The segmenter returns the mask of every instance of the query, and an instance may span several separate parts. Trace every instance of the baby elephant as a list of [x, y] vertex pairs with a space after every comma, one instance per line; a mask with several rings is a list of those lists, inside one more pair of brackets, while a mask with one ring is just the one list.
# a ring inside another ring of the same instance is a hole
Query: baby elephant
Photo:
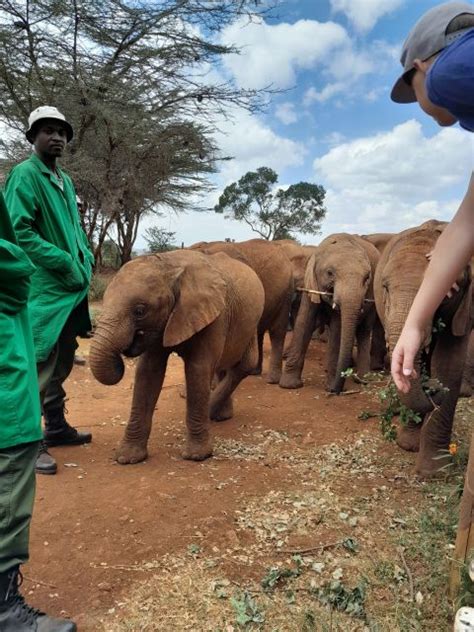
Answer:
[[[209, 419], [222, 420], [232, 417], [232, 393], [243, 378], [253, 370], [257, 363], [257, 324], [262, 314], [264, 302], [264, 290], [255, 272], [246, 265], [224, 254], [206, 255], [193, 251], [179, 250], [163, 254], [140, 257], [126, 264], [117, 274], [104, 295], [103, 310], [94, 336], [90, 354], [91, 369], [95, 377], [104, 384], [117, 384], [123, 376], [124, 364], [121, 356], [140, 357], [136, 371], [131, 413], [124, 437], [118, 449], [117, 460], [121, 464], [142, 462], [147, 456], [147, 446], [154, 411], [162, 386], [170, 353], [175, 352], [184, 359], [187, 394], [187, 440], [183, 455], [185, 459], [202, 460], [212, 455], [212, 445], [209, 433]], [[211, 395], [211, 384], [216, 374], [219, 380]]]

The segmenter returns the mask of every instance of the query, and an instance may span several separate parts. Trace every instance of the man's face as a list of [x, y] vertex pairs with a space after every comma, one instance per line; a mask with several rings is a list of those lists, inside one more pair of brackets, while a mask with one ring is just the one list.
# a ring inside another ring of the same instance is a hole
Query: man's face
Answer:
[[55, 157], [61, 157], [67, 142], [67, 134], [65, 126], [59, 121], [52, 119], [46, 119], [38, 123], [34, 140], [34, 146], [37, 153], [44, 156]]
[[458, 120], [446, 109], [438, 106], [432, 103], [428, 97], [426, 87], [426, 73], [433, 62], [434, 58], [423, 62], [419, 60], [415, 60], [415, 71], [411, 83], [413, 89], [418, 102], [422, 110], [431, 117], [441, 126], [450, 126], [455, 124]]

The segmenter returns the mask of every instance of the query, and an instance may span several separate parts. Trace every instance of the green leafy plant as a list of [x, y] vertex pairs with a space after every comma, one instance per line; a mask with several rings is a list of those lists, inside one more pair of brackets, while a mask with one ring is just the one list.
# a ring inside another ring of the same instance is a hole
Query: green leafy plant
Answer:
[[326, 584], [317, 590], [316, 595], [320, 603], [340, 612], [362, 619], [366, 619], [365, 607], [365, 603], [367, 583], [365, 579], [361, 579], [356, 587], [352, 589], [346, 587], [341, 581], [337, 580]]
[[358, 415], [358, 419], [362, 420], [366, 420], [377, 417], [378, 415], [379, 414], [369, 411], [363, 411]]
[[356, 376], [356, 372], [354, 368], [353, 367], [349, 367], [349, 368], [341, 372], [341, 377], [344, 378], [348, 378]]
[[263, 623], [265, 619], [264, 613], [248, 591], [244, 591], [236, 596], [231, 598], [231, 603], [236, 614], [236, 623], [240, 626], [245, 626], [251, 623]]
[[261, 581], [261, 586], [265, 592], [271, 592], [282, 580], [290, 578], [295, 578], [300, 576], [302, 571], [302, 560], [300, 556], [292, 556], [297, 568], [293, 569], [282, 567], [273, 567], [268, 570], [267, 573]]
[[348, 551], [352, 553], [357, 553], [359, 549], [359, 545], [357, 541], [353, 538], [350, 537], [345, 539], [342, 542], [342, 546]]

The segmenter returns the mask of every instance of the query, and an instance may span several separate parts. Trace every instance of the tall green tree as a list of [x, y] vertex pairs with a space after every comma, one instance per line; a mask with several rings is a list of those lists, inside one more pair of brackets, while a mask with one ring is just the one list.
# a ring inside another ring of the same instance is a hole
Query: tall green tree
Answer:
[[118, 243], [123, 263], [130, 258], [140, 222], [144, 215], [157, 212], [163, 207], [172, 207], [176, 212], [189, 207], [189, 200], [209, 187], [208, 177], [215, 171], [219, 153], [213, 139], [216, 115], [222, 115], [230, 105], [258, 111], [262, 104], [263, 93], [238, 88], [230, 82], [216, 79], [213, 72], [224, 55], [237, 52], [237, 47], [220, 44], [219, 32], [243, 14], [252, 18], [268, 10], [268, 3], [248, 0], [0, 0], [0, 120], [18, 135], [5, 134], [0, 143], [0, 148], [7, 157], [6, 167], [27, 155], [29, 150], [22, 136], [29, 112], [39, 105], [51, 104], [63, 111], [75, 128], [75, 136], [63, 163], [72, 175], [83, 203], [83, 222], [99, 258], [102, 244], [110, 236]]
[[219, 199], [218, 203], [214, 208], [215, 212], [224, 213], [226, 217], [245, 222], [250, 228], [264, 239], [271, 240], [293, 238], [295, 232], [311, 234], [317, 234], [320, 230], [320, 224], [326, 213], [326, 209], [324, 205], [325, 189], [320, 185], [305, 182], [301, 182], [291, 185], [287, 189], [276, 188], [278, 177], [275, 171], [267, 167], [261, 167], [255, 171], [248, 172], [237, 181], [226, 187]]

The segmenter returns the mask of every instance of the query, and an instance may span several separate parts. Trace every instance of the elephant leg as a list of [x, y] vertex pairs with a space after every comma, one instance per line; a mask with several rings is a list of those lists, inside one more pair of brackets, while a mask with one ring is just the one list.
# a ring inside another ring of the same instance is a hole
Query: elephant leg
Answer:
[[221, 380], [211, 395], [210, 410], [210, 416], [213, 421], [224, 421], [233, 417], [233, 409], [232, 394], [242, 380], [251, 373], [254, 368], [258, 358], [258, 345], [257, 336], [254, 336], [247, 347], [240, 362], [235, 366], [223, 373]]
[[463, 375], [460, 396], [463, 397], [468, 397], [472, 396], [474, 388], [474, 330], [470, 335], [469, 343]]
[[271, 351], [268, 375], [266, 381], [270, 384], [278, 384], [280, 380], [282, 371], [283, 353], [288, 321], [289, 304], [285, 303], [279, 314], [269, 329], [269, 332], [271, 344]]
[[[185, 357], [185, 371], [187, 395], [186, 423], [187, 429], [186, 444], [183, 451], [183, 458], [198, 461], [206, 459], [212, 455], [212, 443], [209, 431], [209, 407], [211, 391], [211, 385], [215, 372], [217, 360], [223, 350], [216, 347], [215, 341], [209, 340], [204, 335]], [[219, 382], [214, 392], [219, 389]]]
[[133, 464], [145, 460], [147, 456], [147, 444], [150, 434], [153, 415], [158, 398], [161, 391], [165, 375], [168, 358], [168, 353], [147, 351], [139, 359], [136, 371], [131, 412], [124, 436], [117, 450], [116, 459], [120, 464]]
[[372, 332], [372, 337], [370, 353], [370, 367], [372, 371], [382, 370], [385, 368], [386, 346], [384, 329], [378, 316], [376, 314]]
[[338, 361], [341, 338], [341, 320], [340, 313], [333, 311], [329, 326], [329, 335], [327, 352], [326, 365], [327, 376], [326, 377], [326, 390], [330, 392], [333, 390], [333, 385], [335, 380]]
[[420, 449], [417, 457], [416, 466], [417, 472], [425, 477], [437, 472], [451, 460], [448, 451], [451, 435], [454, 415], [459, 395], [462, 378], [464, 362], [468, 343], [468, 336], [457, 337], [446, 331], [440, 336], [436, 343], [431, 360], [431, 375], [439, 380], [441, 384], [449, 389], [433, 412], [428, 414], [421, 429], [420, 440]]
[[279, 383], [280, 387], [290, 389], [299, 388], [303, 386], [303, 382], [301, 377], [307, 350], [310, 343], [314, 327], [314, 322], [318, 309], [317, 305], [310, 300], [305, 294], [302, 298], [300, 307], [296, 321], [292, 339], [288, 351], [287, 360]]
[[259, 325], [257, 337], [258, 354], [257, 363], [252, 369], [249, 373], [249, 375], [262, 375], [263, 359], [263, 345], [265, 330], [265, 328]]
[[361, 380], [370, 370], [370, 359], [371, 337], [371, 331], [373, 327], [373, 315], [368, 315], [359, 326], [356, 331], [357, 349], [357, 375]]

